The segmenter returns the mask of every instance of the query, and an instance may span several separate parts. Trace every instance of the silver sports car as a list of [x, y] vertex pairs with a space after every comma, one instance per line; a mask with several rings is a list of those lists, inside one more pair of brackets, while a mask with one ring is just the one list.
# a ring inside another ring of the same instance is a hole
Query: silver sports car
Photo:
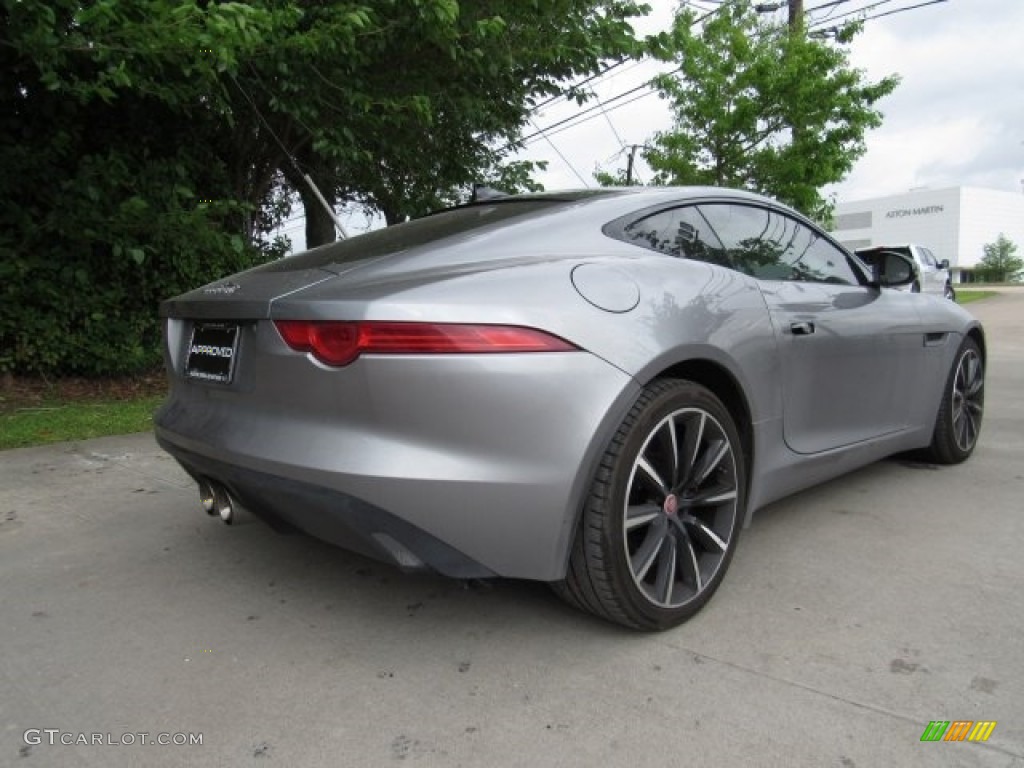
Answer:
[[898, 452], [918, 450], [935, 463], [960, 463], [973, 452], [982, 422], [986, 341], [979, 323], [953, 302], [890, 289], [913, 281], [913, 264], [895, 252], [870, 269], [802, 215], [761, 196], [714, 188], [636, 188], [505, 197], [474, 203], [319, 248], [224, 279], [163, 303], [170, 395], [156, 416], [158, 440], [198, 483], [203, 508], [229, 522], [240, 505], [280, 528], [295, 529], [409, 570], [425, 567], [456, 578], [507, 577], [548, 581], [570, 604], [633, 628], [658, 629], [675, 625], [697, 612], [720, 584], [751, 512], [781, 497]]

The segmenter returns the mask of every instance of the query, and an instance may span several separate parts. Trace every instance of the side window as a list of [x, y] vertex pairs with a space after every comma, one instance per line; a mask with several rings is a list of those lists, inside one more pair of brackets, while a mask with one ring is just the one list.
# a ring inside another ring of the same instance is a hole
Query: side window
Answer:
[[687, 206], [662, 211], [626, 225], [623, 230], [627, 242], [649, 248], [674, 257], [680, 257], [716, 263], [726, 266], [731, 266], [724, 261], [724, 250], [717, 237], [695, 207]]
[[848, 262], [845, 254], [826, 239], [819, 236], [815, 236], [803, 257], [803, 264], [810, 274], [814, 274], [818, 277], [805, 277], [797, 279], [813, 279], [829, 283], [853, 285], [858, 285], [860, 281]]
[[926, 248], [920, 248], [919, 251], [924, 264], [931, 267], [937, 267], [937, 261], [931, 251]]
[[758, 279], [824, 282], [856, 285], [860, 282], [847, 261], [844, 253], [813, 229], [792, 218], [772, 210], [752, 205], [722, 204], [700, 205], [701, 212], [716, 232], [735, 268]]
[[782, 220], [770, 210], [753, 206], [726, 204], [708, 204], [700, 206], [701, 212], [718, 236], [736, 270], [761, 279], [785, 279], [789, 272], [781, 260], [783, 248], [781, 242], [785, 237]]

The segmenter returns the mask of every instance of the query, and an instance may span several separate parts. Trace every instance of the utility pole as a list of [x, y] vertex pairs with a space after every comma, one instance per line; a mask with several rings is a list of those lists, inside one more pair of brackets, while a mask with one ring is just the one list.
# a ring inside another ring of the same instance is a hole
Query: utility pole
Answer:
[[627, 162], [626, 181], [626, 186], [632, 186], [632, 181], [634, 164], [636, 152], [641, 146], [634, 143], [631, 147]]
[[[804, 33], [804, 5], [803, 0], [788, 0], [790, 44], [802, 41]], [[799, 124], [800, 119], [796, 114], [792, 114], [790, 120], [791, 139], [792, 145], [799, 147], [805, 132], [803, 126]]]
[[789, 0], [788, 5], [789, 14], [788, 15], [788, 20], [791, 31], [795, 32], [802, 27], [803, 23], [804, 9], [804, 5], [803, 0]]

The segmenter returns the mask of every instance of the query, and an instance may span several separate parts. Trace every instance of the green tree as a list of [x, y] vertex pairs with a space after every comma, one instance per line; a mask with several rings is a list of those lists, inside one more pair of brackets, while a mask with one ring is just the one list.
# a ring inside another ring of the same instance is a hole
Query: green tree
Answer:
[[205, 10], [193, 4], [4, 0], [0, 7], [0, 261], [0, 370], [96, 373], [134, 370], [159, 360], [159, 329], [155, 308], [160, 299], [282, 252], [279, 244], [251, 241], [245, 223], [258, 207], [236, 191], [230, 164], [223, 159], [225, 111], [215, 88], [222, 63], [200, 49], [219, 47], [229, 55], [254, 47], [259, 34], [270, 34], [275, 14], [254, 14], [240, 5], [224, 4]]
[[979, 278], [988, 282], [1017, 282], [1024, 273], [1024, 259], [1016, 255], [1017, 251], [1017, 245], [1006, 237], [1004, 233], [1000, 233], [995, 242], [983, 245], [983, 257], [976, 268], [976, 272]]
[[238, 78], [259, 103], [259, 109], [289, 141], [296, 164], [279, 157], [280, 166], [303, 201], [307, 219], [307, 241], [311, 246], [333, 239], [333, 227], [302, 177], [307, 172], [331, 203], [351, 201], [382, 213], [390, 224], [451, 203], [468, 193], [472, 181], [508, 179], [523, 169], [503, 170], [536, 101], [559, 92], [566, 80], [598, 71], [604, 59], [635, 54], [639, 48], [627, 20], [646, 8], [623, 0], [494, 0], [458, 3], [451, 0], [370, 3], [359, 11], [359, 26], [351, 45], [339, 44], [345, 37], [339, 26], [338, 3], [303, 3], [302, 43], [256, 62]]
[[203, 0], [0, 0], [0, 330], [0, 370], [103, 373], [133, 370], [158, 360], [159, 325], [155, 310], [160, 299], [281, 254], [286, 245], [269, 237], [297, 197], [305, 203], [309, 245], [334, 239], [333, 224], [316, 202], [306, 179], [311, 177], [331, 203], [352, 202], [383, 212], [392, 222], [453, 200], [475, 180], [531, 186], [530, 164], [506, 162], [535, 101], [559, 91], [566, 79], [598, 70], [603, 60], [633, 53], [637, 45], [627, 20], [644, 9], [630, 0], [491, 0], [461, 4], [455, 0], [254, 0], [234, 3]]
[[674, 129], [656, 135], [644, 158], [656, 172], [656, 183], [717, 185], [744, 188], [769, 194], [820, 220], [828, 217], [832, 205], [819, 193], [823, 186], [841, 180], [865, 150], [864, 134], [882, 122], [875, 104], [898, 85], [896, 76], [875, 83], [867, 82], [861, 72], [850, 67], [842, 44], [850, 41], [859, 27], [848, 26], [833, 45], [763, 19], [747, 0], [729, 2], [697, 29], [693, 12], [683, 7], [676, 14], [672, 30], [650, 40], [653, 54], [678, 66], [674, 72], [657, 78], [656, 85], [675, 113]]

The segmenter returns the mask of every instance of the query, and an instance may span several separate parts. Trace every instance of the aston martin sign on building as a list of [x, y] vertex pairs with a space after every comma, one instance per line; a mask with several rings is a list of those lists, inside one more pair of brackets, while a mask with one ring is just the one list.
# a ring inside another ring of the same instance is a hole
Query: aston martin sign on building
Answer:
[[948, 259], [957, 282], [970, 281], [970, 271], [982, 258], [984, 245], [995, 241], [1001, 232], [1024, 249], [1024, 195], [1004, 191], [971, 187], [954, 187], [941, 189], [918, 189], [902, 194], [871, 199], [837, 203], [832, 233], [850, 249], [879, 245], [918, 243], [929, 248], [939, 260]]
[[900, 218], [910, 216], [918, 216], [942, 213], [944, 210], [944, 205], [932, 205], [913, 209], [903, 208], [894, 209], [886, 212], [886, 218]]

